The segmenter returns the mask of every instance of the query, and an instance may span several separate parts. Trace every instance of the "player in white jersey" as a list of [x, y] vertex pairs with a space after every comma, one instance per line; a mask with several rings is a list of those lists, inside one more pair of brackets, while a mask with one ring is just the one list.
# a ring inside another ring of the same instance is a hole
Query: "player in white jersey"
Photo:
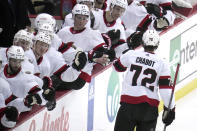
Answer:
[[[13, 42], [13, 45], [20, 46], [22, 47], [24, 51], [25, 51], [29, 50], [32, 45], [32, 40], [33, 34], [28, 32], [25, 30], [20, 30], [15, 34]], [[24, 71], [27, 72], [33, 73], [34, 72], [34, 68], [33, 64], [30, 63], [26, 57], [25, 58], [23, 62], [22, 61], [22, 66]], [[2, 61], [3, 65], [7, 64], [7, 52], [8, 48], [0, 48], [0, 55], [1, 55], [3, 59]]]
[[[90, 14], [90, 16], [88, 20], [88, 21], [85, 26], [87, 27], [91, 27], [92, 28], [94, 24], [95, 18], [94, 19], [94, 14], [97, 13], [94, 9], [93, 6], [94, 8], [94, 0], [77, 0], [77, 4], [83, 4], [88, 6]], [[62, 28], [66, 26], [73, 26], [74, 24], [74, 17], [72, 13], [69, 13], [69, 14], [65, 16], [64, 24], [63, 24]]]
[[156, 30], [161, 31], [164, 29], [165, 29], [169, 26], [173, 25], [174, 23], [175, 17], [176, 17], [174, 13], [173, 14], [172, 4], [172, 0], [137, 0], [141, 2], [146, 8], [148, 13], [154, 15], [156, 17], [156, 21], [154, 23], [154, 25], [153, 25]]
[[16, 107], [11, 106], [7, 106], [7, 102], [8, 103], [13, 100], [13, 96], [11, 91], [10, 88], [9, 83], [5, 80], [1, 78], [0, 79], [0, 84], [1, 82], [0, 87], [0, 130], [4, 130], [9, 128], [13, 128], [16, 124], [16, 123], [18, 116], [18, 109], [17, 111]]
[[[117, 58], [121, 56], [122, 52], [128, 48], [127, 44], [126, 43], [125, 29], [120, 18], [122, 16], [126, 9], [128, 5], [127, 1], [125, 0], [112, 0], [110, 4], [110, 9], [107, 11], [105, 11], [99, 10], [97, 14], [96, 12], [95, 19], [95, 23], [93, 27], [93, 29], [97, 29], [98, 30], [102, 33], [106, 33], [112, 30], [115, 30], [120, 32], [118, 38], [119, 36], [119, 40], [111, 45], [109, 45], [109, 49], [110, 48], [114, 50], [115, 50], [116, 56]], [[114, 39], [114, 37], [110, 38], [113, 39]]]
[[[143, 43], [144, 51], [139, 51], [130, 50], [124, 54], [113, 64], [116, 71], [122, 72], [127, 70], [123, 83], [120, 103], [121, 105], [118, 112], [115, 125], [114, 131], [134, 131], [135, 126], [137, 131], [155, 131], [157, 121], [158, 113], [158, 107], [160, 100], [158, 92], [159, 91], [162, 98], [164, 102], [164, 113], [168, 110], [167, 108], [170, 102], [171, 92], [172, 94], [172, 88], [169, 64], [165, 61], [157, 56], [154, 52], [157, 48], [159, 44], [159, 36], [156, 30], [147, 30], [143, 36]], [[172, 102], [170, 106], [169, 112], [167, 115], [163, 115], [163, 121], [167, 126], [170, 125], [175, 118], [175, 100], [173, 96]]]
[[[92, 61], [102, 64], [108, 63], [109, 59], [104, 53], [106, 53], [108, 50], [104, 47], [105, 45], [105, 43], [102, 37], [100, 32], [96, 30], [92, 30], [91, 28], [86, 28], [85, 26], [88, 20], [89, 16], [89, 11], [87, 6], [86, 5], [78, 4], [73, 8], [72, 14], [73, 12], [74, 18], [74, 26], [72, 27], [65, 27], [58, 32], [58, 36], [61, 38], [64, 43], [71, 42], [73, 42], [74, 46], [75, 46], [85, 52], [89, 52], [88, 57], [90, 61]], [[93, 64], [92, 63], [88, 63], [82, 71], [87, 73], [89, 80], [87, 81], [88, 83], [91, 77], [91, 73], [93, 66]]]
[[[44, 105], [49, 101], [54, 98], [54, 94], [51, 94], [51, 91], [46, 89], [41, 90], [42, 87], [43, 89], [43, 82], [41, 86], [41, 84], [37, 83], [36, 78], [37, 77], [32, 74], [31, 74], [24, 72], [22, 68], [21, 63], [24, 59], [24, 52], [22, 48], [18, 46], [11, 46], [8, 51], [8, 64], [6, 64], [3, 68], [0, 73], [0, 77], [1, 77], [6, 80], [9, 84], [13, 95], [18, 98], [22, 98], [20, 99], [16, 99], [16, 100], [10, 102], [8, 105], [14, 106], [17, 108], [18, 112], [30, 111], [33, 104], [40, 104]], [[23, 99], [25, 99], [24, 103], [23, 101]], [[21, 103], [21, 99], [22, 100], [23, 103]]]

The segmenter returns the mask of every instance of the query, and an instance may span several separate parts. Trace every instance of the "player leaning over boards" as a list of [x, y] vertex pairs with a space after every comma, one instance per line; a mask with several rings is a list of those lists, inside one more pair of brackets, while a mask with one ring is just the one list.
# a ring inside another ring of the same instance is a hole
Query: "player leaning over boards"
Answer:
[[[172, 89], [171, 83], [171, 79], [169, 65], [155, 54], [154, 51], [158, 48], [160, 40], [159, 41], [159, 36], [155, 30], [147, 30], [144, 34], [142, 38], [144, 51], [136, 51], [130, 50], [124, 54], [117, 60], [113, 64], [116, 71], [122, 72], [129, 68], [129, 69], [124, 79], [122, 90], [120, 103], [121, 105], [118, 112], [114, 129], [114, 131], [134, 131], [135, 126], [137, 131], [155, 131], [157, 121], [158, 113], [158, 106], [160, 101], [158, 91], [159, 90], [161, 97], [164, 102], [164, 113], [167, 109], [171, 95]], [[166, 125], [170, 125], [175, 118], [175, 101], [173, 97], [168, 115], [163, 116], [162, 120]]]

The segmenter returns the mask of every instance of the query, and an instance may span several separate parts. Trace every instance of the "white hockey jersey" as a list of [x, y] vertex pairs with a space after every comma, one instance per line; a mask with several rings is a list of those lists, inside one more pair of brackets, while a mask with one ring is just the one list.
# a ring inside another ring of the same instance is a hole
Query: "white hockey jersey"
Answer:
[[96, 14], [95, 17], [95, 23], [93, 27], [93, 29], [99, 30], [102, 33], [106, 33], [111, 30], [115, 29], [119, 29], [120, 31], [120, 38], [119, 43], [121, 44], [118, 44], [118, 45], [114, 47], [116, 54], [117, 59], [122, 53], [122, 52], [128, 48], [128, 47], [126, 43], [126, 36], [124, 27], [122, 22], [120, 18], [119, 18], [115, 21], [111, 23], [107, 22], [106, 17], [105, 19], [106, 13], [106, 11], [99, 10]]
[[137, 27], [143, 29], [147, 29], [150, 24], [151, 24], [152, 20], [150, 17], [150, 14], [148, 14], [144, 6], [137, 1], [134, 1], [130, 4], [129, 4], [124, 14], [121, 18], [121, 19], [123, 22], [126, 28], [126, 38], [127, 38], [133, 33], [137, 30]]
[[[33, 64], [29, 62], [27, 57], [25, 57], [21, 64], [24, 72], [32, 73], [33, 75], [34, 71], [34, 65]], [[0, 48], [0, 54], [2, 58], [2, 65], [4, 65], [8, 63], [7, 54], [8, 48]]]
[[34, 74], [39, 77], [42, 78], [45, 76], [50, 76], [50, 64], [48, 59], [45, 54], [41, 57], [40, 56], [39, 60], [36, 60], [36, 58], [32, 50], [31, 49], [27, 51], [26, 50], [25, 55], [28, 59], [28, 61], [34, 65]]
[[[160, 6], [164, 8], [168, 8], [167, 9], [171, 8], [172, 2], [172, 0], [136, 0], [139, 1], [141, 3], [152, 3]], [[173, 25], [174, 23], [174, 21], [176, 17], [174, 13], [173, 14], [172, 10], [167, 10], [167, 14], [163, 16], [168, 20], [169, 24], [169, 25]]]
[[[124, 54], [113, 64], [116, 70], [119, 71], [126, 71], [127, 68], [127, 72], [123, 81], [121, 97], [121, 102], [124, 102], [132, 104], [137, 104], [146, 102], [153, 106], [158, 106], [160, 100], [158, 92], [159, 91], [162, 98], [166, 107], [168, 107], [172, 89], [172, 86], [169, 85], [170, 75], [170, 71], [169, 66], [164, 60], [159, 58], [156, 54], [153, 54], [141, 51], [136, 51], [130, 50]], [[171, 106], [171, 110], [175, 105], [174, 97]]]

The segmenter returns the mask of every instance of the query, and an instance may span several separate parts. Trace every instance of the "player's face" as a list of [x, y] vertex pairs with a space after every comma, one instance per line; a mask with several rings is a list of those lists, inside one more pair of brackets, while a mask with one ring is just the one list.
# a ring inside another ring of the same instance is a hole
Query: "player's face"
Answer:
[[17, 41], [14, 41], [13, 45], [19, 46], [23, 48], [24, 52], [25, 51], [29, 50], [30, 47], [30, 43], [27, 41], [21, 39]]
[[84, 28], [88, 21], [88, 16], [84, 15], [78, 15], [80, 14], [76, 15], [75, 14], [74, 21], [74, 26], [75, 30], [80, 30]]
[[47, 51], [49, 49], [49, 45], [46, 43], [42, 42], [38, 40], [34, 45], [33, 50], [36, 55], [40, 57], [44, 55]]
[[93, 7], [93, 3], [89, 1], [84, 1], [79, 4], [82, 4], [87, 5], [90, 11]]
[[111, 14], [113, 19], [115, 20], [119, 18], [121, 15], [122, 17], [122, 15], [125, 11], [125, 9], [119, 6], [114, 6], [112, 10], [112, 13]]
[[12, 73], [14, 73], [18, 72], [18, 71], [21, 67], [21, 63], [23, 60], [11, 58], [9, 60], [9, 67]]

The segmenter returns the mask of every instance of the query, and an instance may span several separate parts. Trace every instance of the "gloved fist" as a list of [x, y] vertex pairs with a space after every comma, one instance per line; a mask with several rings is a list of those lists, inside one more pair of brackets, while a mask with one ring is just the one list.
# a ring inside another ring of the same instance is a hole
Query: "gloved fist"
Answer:
[[138, 47], [143, 43], [142, 40], [143, 33], [141, 32], [133, 32], [135, 33], [131, 34], [127, 40], [128, 46], [130, 49], [134, 49]]
[[42, 100], [38, 94], [29, 94], [29, 96], [28, 94], [24, 100], [24, 104], [28, 107], [30, 108], [32, 106], [36, 104], [39, 104], [39, 106], [42, 102]]
[[77, 53], [75, 57], [74, 61], [72, 65], [72, 67], [78, 71], [81, 71], [79, 70], [83, 69], [86, 64], [87, 60], [86, 54], [84, 52], [81, 51], [77, 52]]
[[115, 29], [108, 31], [106, 34], [110, 37], [111, 41], [111, 45], [113, 46], [117, 44], [120, 39], [120, 30], [118, 29], [116, 30]]
[[45, 106], [46, 106], [48, 111], [49, 111], [53, 110], [56, 106], [56, 100], [55, 99], [51, 101], [49, 101], [47, 102]]
[[148, 2], [145, 6], [146, 9], [149, 14], [153, 14], [158, 18], [159, 18], [166, 14], [167, 12], [164, 10], [159, 6], [155, 4], [149, 3]]
[[43, 89], [43, 91], [42, 95], [45, 100], [50, 101], [54, 100], [55, 98], [55, 89], [53, 88], [46, 88], [48, 89]]
[[166, 126], [170, 125], [173, 121], [175, 118], [175, 108], [171, 109], [168, 109], [168, 108], [164, 106], [164, 112], [163, 110], [162, 120], [165, 125], [166, 123]]
[[3, 28], [0, 28], [0, 35], [1, 33], [2, 31], [3, 33]]
[[159, 31], [166, 29], [169, 25], [169, 24], [168, 20], [164, 17], [160, 18], [159, 18], [155, 20], [153, 24], [155, 25], [153, 25], [156, 30]]

